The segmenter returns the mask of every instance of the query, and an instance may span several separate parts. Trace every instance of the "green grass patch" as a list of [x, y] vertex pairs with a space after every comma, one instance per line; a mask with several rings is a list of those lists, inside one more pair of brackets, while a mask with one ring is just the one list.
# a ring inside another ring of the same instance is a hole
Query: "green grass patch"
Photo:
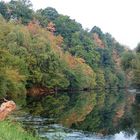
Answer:
[[0, 122], [0, 140], [41, 140], [40, 138], [36, 137], [35, 137], [31, 134], [24, 130], [21, 126], [21, 125], [16, 122], [5, 121], [1, 121], [3, 122]]

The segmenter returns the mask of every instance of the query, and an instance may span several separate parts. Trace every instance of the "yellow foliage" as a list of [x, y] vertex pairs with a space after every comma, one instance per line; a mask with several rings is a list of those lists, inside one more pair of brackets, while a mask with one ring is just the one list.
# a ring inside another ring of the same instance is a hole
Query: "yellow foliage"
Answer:
[[77, 61], [81, 64], [85, 63], [85, 60], [81, 58], [77, 58]]
[[63, 42], [63, 37], [60, 35], [58, 35], [55, 39], [57, 47], [61, 47], [61, 46]]
[[25, 76], [21, 75], [18, 71], [17, 69], [7, 69], [9, 68], [5, 69], [5, 73], [8, 79], [12, 81], [17, 83], [25, 80]]

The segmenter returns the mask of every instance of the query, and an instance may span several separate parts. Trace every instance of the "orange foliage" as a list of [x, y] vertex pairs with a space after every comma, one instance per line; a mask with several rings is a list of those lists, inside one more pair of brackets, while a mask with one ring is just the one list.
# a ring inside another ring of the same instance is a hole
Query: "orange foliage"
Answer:
[[39, 27], [38, 23], [36, 23], [33, 21], [31, 21], [28, 25], [27, 27], [30, 33], [33, 35], [37, 34], [40, 27]]
[[53, 51], [58, 55], [59, 55], [60, 59], [64, 61], [65, 61], [65, 62], [68, 66], [70, 69], [75, 70], [80, 70], [83, 75], [86, 75], [90, 77], [93, 77], [94, 73], [90, 66], [89, 66], [86, 64], [84, 59], [75, 57], [71, 55], [71, 54], [67, 52], [68, 53], [64, 53], [62, 48], [61, 47], [61, 46], [63, 42], [63, 37], [59, 35], [57, 36], [51, 33], [55, 31], [54, 28], [55, 25], [54, 24], [50, 22], [48, 25], [47, 30], [49, 31], [47, 31], [39, 26], [40, 25], [33, 23], [35, 22], [30, 22], [28, 26], [29, 30], [32, 34], [34, 34], [38, 33], [38, 36], [43, 36], [42, 41], [45, 42], [49, 43]]
[[47, 30], [51, 32], [52, 33], [54, 33], [56, 31], [55, 26], [56, 25], [52, 22], [49, 22], [48, 27], [47, 25]]
[[105, 46], [102, 40], [100, 39], [98, 34], [96, 33], [94, 33], [93, 36], [93, 38], [98, 46], [101, 48], [105, 48]]
[[76, 59], [74, 58], [76, 57], [71, 56], [68, 52], [66, 55], [65, 53], [64, 59], [68, 64], [71, 69], [72, 67], [72, 69], [76, 67], [77, 63]]

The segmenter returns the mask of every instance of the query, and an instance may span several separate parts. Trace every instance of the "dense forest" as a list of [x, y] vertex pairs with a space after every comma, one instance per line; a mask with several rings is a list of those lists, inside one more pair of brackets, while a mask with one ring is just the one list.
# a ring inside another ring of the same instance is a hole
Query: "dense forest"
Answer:
[[58, 90], [81, 90], [105, 88], [122, 88], [132, 86], [139, 87], [140, 83], [140, 43], [133, 52], [118, 42], [108, 33], [103, 33], [99, 27], [95, 26], [90, 31], [83, 29], [81, 24], [72, 19], [68, 16], [60, 14], [54, 8], [50, 7], [33, 11], [31, 2], [27, 0], [12, 0], [6, 3], [2, 1], [0, 3], [0, 71], [0, 98], [7, 97], [14, 100], [18, 98], [25, 99], [27, 95], [41, 95], [45, 93], [51, 93]]

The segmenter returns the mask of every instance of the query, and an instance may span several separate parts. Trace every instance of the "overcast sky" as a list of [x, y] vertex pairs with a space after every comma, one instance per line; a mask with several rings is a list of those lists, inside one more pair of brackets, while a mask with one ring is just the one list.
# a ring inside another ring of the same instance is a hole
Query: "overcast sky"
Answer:
[[76, 19], [76, 21], [81, 23], [84, 28], [88, 28], [91, 29], [94, 25], [99, 26], [102, 30], [104, 32], [108, 32], [112, 34], [121, 44], [126, 44], [124, 45], [129, 46], [132, 48], [136, 47], [137, 43], [140, 42], [140, 0], [30, 0], [33, 4], [34, 9], [45, 8], [49, 6], [49, 7], [53, 7], [61, 14], [67, 15], [71, 17], [72, 19]]

